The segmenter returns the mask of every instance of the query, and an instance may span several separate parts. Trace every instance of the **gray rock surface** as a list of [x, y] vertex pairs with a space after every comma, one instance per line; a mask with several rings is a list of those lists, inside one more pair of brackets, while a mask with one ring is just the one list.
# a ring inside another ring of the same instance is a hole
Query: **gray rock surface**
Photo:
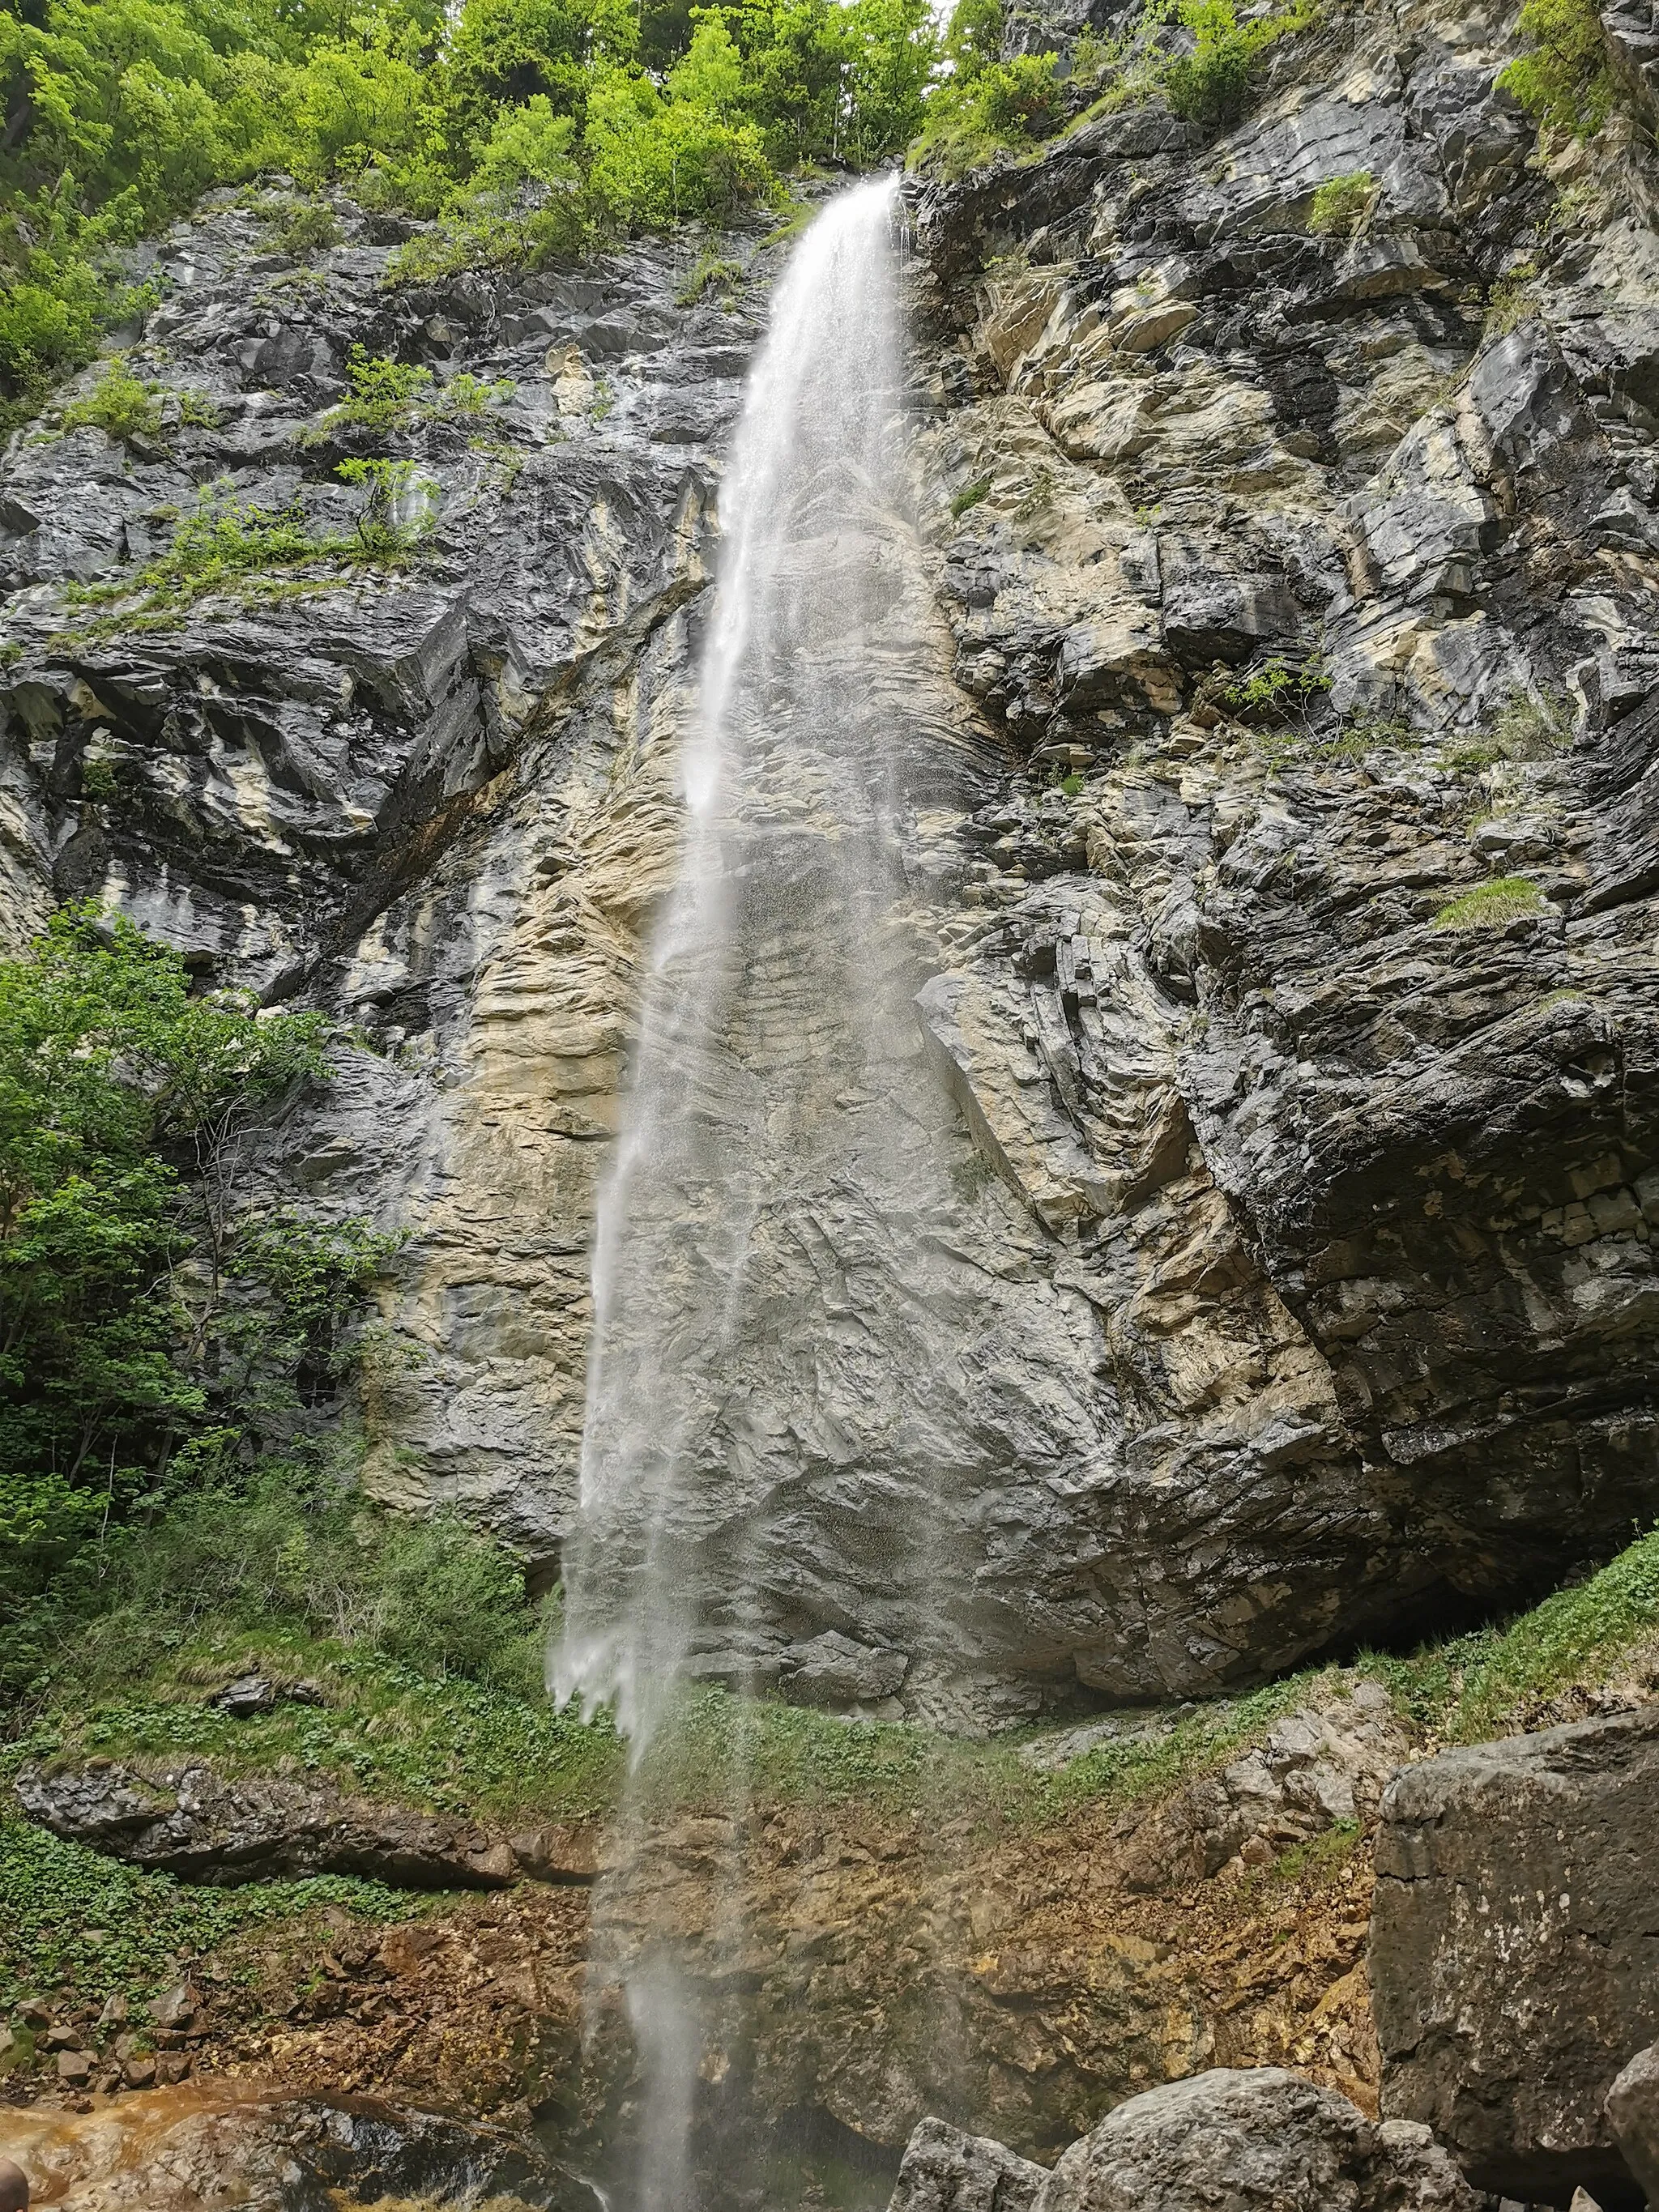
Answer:
[[323, 1874], [354, 1874], [411, 1888], [503, 1887], [522, 1878], [588, 1881], [595, 1870], [592, 1838], [581, 1831], [554, 1827], [507, 1838], [467, 1822], [421, 1814], [404, 1807], [347, 1797], [323, 1784], [264, 1774], [228, 1780], [201, 1764], [154, 1777], [111, 1764], [50, 1772], [27, 1770], [15, 1783], [15, 1798], [27, 1817], [59, 1837], [135, 1864], [210, 1887]]
[[951, 2212], [950, 2208], [1030, 2206], [1033, 2212], [1193, 2212], [1199, 2205], [1239, 2212], [1477, 2212], [1480, 2202], [1426, 2127], [1402, 2120], [1371, 2124], [1349, 2100], [1280, 2068], [1217, 2069], [1148, 2091], [1117, 2106], [1091, 2134], [1067, 2149], [1046, 2177], [998, 2147], [929, 2120], [918, 2129], [907, 2152], [890, 2212]]
[[1650, 2203], [1659, 2200], [1659, 2045], [1652, 2045], [1638, 2052], [1616, 2076], [1605, 2099], [1607, 2115], [1623, 2158]]
[[[951, 1194], [891, 1249], [893, 1209], [867, 1188], [756, 1237], [778, 1330], [735, 1365], [726, 1443], [753, 1475], [753, 1525], [716, 1532], [757, 1563], [757, 1604], [705, 1628], [699, 1668], [975, 1728], [1027, 1718], [1071, 1697], [1181, 1698], [1531, 1598], [1653, 1512], [1659, 1200], [1659, 269], [1650, 157], [1635, 141], [1592, 175], [1569, 154], [1533, 165], [1530, 128], [1493, 82], [1512, 48], [1508, 19], [1429, 4], [1400, 16], [1341, 10], [1274, 49], [1255, 113], [1210, 141], [1151, 101], [954, 185], [911, 185], [917, 568], [930, 601], [927, 664], [875, 672], [934, 742], [938, 778], [907, 796], [905, 938], [916, 981], [915, 1121], [949, 1159]], [[724, 447], [775, 256], [741, 235], [736, 306], [676, 304], [700, 240], [642, 245], [589, 268], [387, 289], [387, 245], [356, 210], [312, 279], [254, 273], [262, 234], [226, 201], [162, 240], [137, 371], [210, 397], [224, 419], [129, 453], [91, 430], [15, 439], [0, 471], [0, 585], [20, 658], [0, 671], [0, 926], [21, 937], [57, 895], [97, 892], [179, 944], [203, 975], [314, 1000], [351, 1026], [334, 1079], [249, 1146], [252, 1194], [408, 1226], [412, 1240], [380, 1290], [390, 1352], [363, 1381], [368, 1485], [396, 1506], [459, 1505], [550, 1569], [569, 1519], [582, 1413], [593, 1194], [621, 1109], [649, 914], [671, 872]], [[324, 422], [351, 343], [514, 385], [475, 428], [433, 416], [392, 441], [427, 480], [434, 530], [406, 572], [337, 576], [312, 600], [203, 603], [172, 628], [100, 627], [64, 587], [130, 573], [206, 481], [343, 526], [350, 511]], [[1364, 169], [1376, 191], [1353, 238], [1308, 231], [1319, 185]], [[873, 1422], [854, 1312], [915, 1382]], [[942, 1675], [906, 1641], [921, 1577], [955, 1641]], [[1484, 883], [1523, 874], [1532, 912], [1454, 908]]]
[[1617, 2114], [1622, 2102], [1638, 2125], [1638, 2085], [1609, 2099], [1616, 2075], [1659, 2032], [1659, 1962], [1651, 1905], [1650, 1842], [1659, 1814], [1659, 1711], [1650, 1708], [1448, 1753], [1400, 1772], [1383, 1798], [1370, 1961], [1387, 2113], [1429, 2124], [1479, 2185], [1516, 2197], [1563, 2197], [1581, 2185], [1607, 2204], [1635, 2201]]
[[918, 2124], [906, 2148], [888, 2212], [1032, 2212], [1048, 2172], [988, 2138], [972, 2136], [943, 2121], [929, 2118]]

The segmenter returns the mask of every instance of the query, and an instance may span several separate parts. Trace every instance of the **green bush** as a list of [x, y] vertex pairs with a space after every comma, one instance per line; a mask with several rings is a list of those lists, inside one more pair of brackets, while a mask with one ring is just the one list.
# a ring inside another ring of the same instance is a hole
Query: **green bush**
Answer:
[[993, 481], [988, 476], [978, 479], [954, 495], [950, 502], [950, 511], [954, 520], [957, 519], [988, 497]]
[[1606, 120], [1613, 101], [1613, 83], [1608, 65], [1607, 46], [1595, 0], [1526, 0], [1519, 16], [1519, 29], [1528, 51], [1503, 71], [1498, 81], [1537, 121], [1583, 138], [1595, 135]]
[[291, 259], [299, 260], [340, 244], [344, 236], [343, 227], [325, 201], [282, 199], [264, 204], [258, 209], [259, 219], [268, 231], [273, 246]]
[[112, 439], [130, 446], [137, 442], [155, 443], [162, 435], [161, 387], [134, 377], [118, 360], [111, 360], [90, 391], [63, 409], [59, 422], [64, 432], [88, 426], [96, 428]]
[[1267, 47], [1284, 34], [1305, 27], [1312, 10], [1296, 9], [1287, 15], [1240, 23], [1234, 0], [1177, 0], [1176, 20], [1194, 39], [1193, 52], [1169, 62], [1164, 73], [1164, 90], [1171, 111], [1180, 118], [1212, 129], [1224, 128], [1237, 121], [1248, 107], [1257, 68]]
[[1312, 200], [1308, 226], [1310, 232], [1336, 238], [1350, 238], [1363, 224], [1376, 198], [1376, 185], [1369, 170], [1334, 177], [1318, 187]]

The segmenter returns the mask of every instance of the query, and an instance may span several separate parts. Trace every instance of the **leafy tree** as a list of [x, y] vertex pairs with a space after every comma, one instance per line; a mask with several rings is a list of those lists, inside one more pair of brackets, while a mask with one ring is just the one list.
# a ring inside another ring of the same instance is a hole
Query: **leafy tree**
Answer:
[[[173, 1446], [207, 1414], [211, 1376], [204, 1350], [222, 1299], [234, 1140], [252, 1111], [296, 1080], [324, 1076], [320, 1016], [262, 1013], [244, 994], [192, 994], [180, 959], [126, 922], [80, 906], [58, 914], [27, 957], [0, 964], [0, 1592], [27, 1583], [164, 1466]], [[193, 1192], [183, 1186], [173, 1158], [183, 1156], [197, 1170]]]

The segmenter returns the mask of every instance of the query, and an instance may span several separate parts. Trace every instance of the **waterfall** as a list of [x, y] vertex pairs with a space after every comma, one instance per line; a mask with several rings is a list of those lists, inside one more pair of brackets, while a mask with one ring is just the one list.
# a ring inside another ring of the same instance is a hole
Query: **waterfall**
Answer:
[[[753, 366], [722, 491], [723, 560], [702, 659], [699, 711], [681, 756], [685, 826], [677, 878], [653, 943], [628, 1113], [600, 1208], [579, 1519], [564, 1559], [564, 1631], [550, 1669], [556, 1698], [612, 1709], [638, 1763], [679, 1683], [706, 1674], [749, 1689], [776, 1682], [788, 1638], [827, 1626], [805, 1572], [817, 1528], [858, 1523], [902, 1620], [923, 1618], [937, 1437], [916, 1419], [924, 1333], [911, 1319], [934, 1293], [913, 1279], [945, 1175], [936, 1148], [942, 1101], [918, 1075], [915, 952], [906, 923], [898, 817], [927, 733], [914, 709], [921, 581], [905, 513], [895, 179], [860, 184], [827, 205], [804, 234], [775, 289], [769, 331]], [[622, 2186], [628, 2212], [687, 2212], [700, 2201], [691, 2150], [701, 2083], [724, 2072], [708, 1990], [648, 1929], [663, 1879], [648, 1821], [630, 1790], [595, 1903], [590, 1986], [621, 1996], [635, 2057], [635, 2166]], [[745, 1783], [738, 1780], [708, 1943], [729, 1962], [744, 1950]], [[793, 1620], [780, 1617], [779, 1590], [799, 1591]]]
[[[894, 179], [850, 188], [812, 222], [775, 289], [769, 332], [752, 368], [721, 496], [725, 554], [702, 667], [701, 713], [682, 756], [686, 823], [678, 878], [653, 947], [632, 1093], [614, 1170], [601, 1200], [579, 1524], [565, 1559], [565, 1631], [551, 1670], [557, 1698], [611, 1706], [639, 1754], [688, 1670], [763, 1680], [769, 1640], [748, 1587], [758, 1509], [776, 1504], [777, 1478], [755, 1423], [795, 1415], [813, 1354], [776, 1296], [777, 1267], [756, 1264], [757, 1246], [810, 1237], [830, 1213], [845, 1219], [853, 1192], [900, 1217], [915, 1121], [895, 1103], [891, 1070], [915, 1055], [911, 976], [893, 915], [902, 889], [895, 832], [910, 615], [897, 428], [901, 388]], [[872, 1376], [866, 1428], [892, 1421], [905, 1376]], [[870, 1344], [871, 1363], [902, 1361], [903, 1344]], [[818, 1328], [856, 1328], [831, 1302]], [[869, 1224], [848, 1224], [850, 1265]], [[756, 1348], [775, 1406], [753, 1385]], [[781, 1371], [767, 1373], [766, 1346], [776, 1343]]]

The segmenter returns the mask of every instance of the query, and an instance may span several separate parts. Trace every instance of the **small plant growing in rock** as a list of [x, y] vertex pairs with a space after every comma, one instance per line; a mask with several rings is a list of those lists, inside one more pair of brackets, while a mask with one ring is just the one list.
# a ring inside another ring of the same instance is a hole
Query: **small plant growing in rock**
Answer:
[[360, 546], [370, 557], [383, 560], [402, 556], [411, 550], [430, 526], [424, 511], [405, 519], [401, 511], [417, 486], [417, 472], [413, 461], [378, 459], [349, 459], [340, 465], [337, 473], [343, 481], [365, 489], [365, 504], [356, 522]]
[[400, 363], [385, 356], [371, 356], [359, 342], [352, 345], [347, 365], [349, 394], [325, 414], [324, 423], [330, 429], [360, 428], [381, 435], [411, 428], [420, 419], [433, 379], [431, 371], [417, 365]]
[[705, 252], [701, 258], [684, 283], [675, 294], [676, 304], [688, 308], [696, 306], [712, 289], [729, 290], [742, 279], [743, 270], [740, 263]]
[[1247, 24], [1238, 22], [1234, 0], [1181, 0], [1176, 12], [1180, 25], [1194, 35], [1194, 51], [1167, 64], [1163, 88], [1170, 109], [1178, 118], [1211, 128], [1223, 128], [1238, 120], [1245, 111], [1259, 55], [1279, 31], [1272, 22]]
[[61, 426], [65, 432], [84, 427], [95, 428], [128, 447], [137, 442], [155, 442], [162, 437], [161, 388], [132, 375], [118, 359], [111, 361], [90, 391], [62, 410]]
[[1529, 878], [1510, 876], [1480, 884], [1446, 904], [1433, 917], [1433, 927], [1453, 932], [1501, 930], [1512, 921], [1549, 911], [1549, 903], [1539, 886]]
[[212, 429], [221, 427], [223, 420], [220, 409], [206, 394], [188, 390], [177, 394], [179, 421], [182, 425], [191, 428]]
[[1213, 695], [1242, 719], [1255, 721], [1272, 720], [1289, 714], [1303, 721], [1316, 699], [1330, 689], [1331, 673], [1322, 653], [1316, 653], [1299, 661], [1282, 654], [1273, 654], [1257, 666], [1218, 687]]
[[83, 763], [81, 777], [81, 794], [83, 800], [94, 805], [110, 804], [118, 797], [119, 786], [113, 764], [106, 758], [89, 757]]
[[1491, 720], [1490, 732], [1502, 758], [1519, 762], [1543, 760], [1571, 744], [1574, 731], [1567, 701], [1564, 696], [1516, 690], [1501, 704]]
[[1489, 295], [1485, 325], [1488, 336], [1506, 336], [1533, 313], [1537, 305], [1536, 284], [1540, 272], [1534, 261], [1528, 258], [1518, 263], [1494, 283]]
[[950, 501], [950, 511], [953, 519], [958, 519], [988, 497], [992, 479], [988, 476], [976, 480], [955, 495]]
[[313, 252], [325, 251], [341, 243], [344, 234], [341, 223], [325, 202], [281, 199], [269, 203], [258, 210], [259, 218], [270, 234], [272, 246], [294, 260]]
[[1349, 239], [1359, 229], [1368, 216], [1376, 197], [1376, 181], [1369, 171], [1361, 171], [1330, 179], [1316, 190], [1311, 204], [1308, 226], [1310, 232], [1336, 239]]

